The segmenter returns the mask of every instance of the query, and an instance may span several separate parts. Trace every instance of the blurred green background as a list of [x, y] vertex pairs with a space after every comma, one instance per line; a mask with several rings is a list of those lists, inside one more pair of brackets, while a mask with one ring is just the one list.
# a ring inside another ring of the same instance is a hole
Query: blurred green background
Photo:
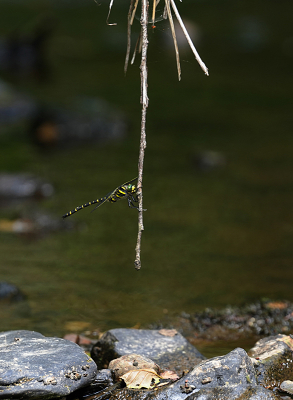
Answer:
[[[202, 72], [188, 47], [181, 45], [182, 81], [178, 82], [171, 33], [166, 21], [156, 21], [156, 29], [150, 28], [148, 62], [150, 100], [147, 117], [147, 143], [144, 172], [144, 231], [142, 239], [142, 269], [137, 273], [133, 265], [137, 232], [137, 211], [128, 208], [126, 202], [104, 205], [92, 214], [89, 208], [70, 217], [76, 224], [72, 230], [62, 230], [35, 239], [0, 231], [0, 279], [15, 284], [27, 295], [27, 302], [0, 306], [1, 329], [33, 329], [45, 334], [60, 335], [70, 330], [98, 329], [143, 326], [183, 312], [190, 313], [209, 307], [221, 307], [227, 304], [238, 305], [264, 297], [293, 301], [292, 280], [293, 245], [293, 139], [292, 135], [293, 41], [292, 20], [293, 2], [285, 0], [263, 2], [259, 0], [184, 0], [177, 6], [194, 34], [195, 44], [210, 73], [208, 78]], [[125, 77], [123, 71], [126, 46], [126, 28], [128, 1], [114, 1], [110, 22], [117, 22], [118, 26], [106, 26], [109, 1], [0, 0], [0, 37], [5, 38], [16, 29], [27, 34], [40, 18], [49, 16], [55, 22], [46, 55], [49, 71], [48, 78], [41, 82], [33, 77], [18, 78], [6, 70], [0, 71], [0, 78], [44, 105], [70, 108], [72, 101], [80, 96], [99, 97], [124, 114], [128, 123], [128, 134], [123, 140], [73, 145], [47, 152], [41, 151], [33, 144], [28, 133], [29, 122], [0, 125], [0, 172], [30, 172], [52, 183], [56, 194], [36, 205], [57, 218], [79, 205], [106, 194], [117, 186], [137, 176], [141, 108], [140, 95], [139, 55]], [[18, 210], [2, 207], [0, 219], [13, 218]], [[216, 155], [215, 165], [206, 165], [205, 156]], [[133, 31], [135, 43], [140, 24], [136, 20]]]

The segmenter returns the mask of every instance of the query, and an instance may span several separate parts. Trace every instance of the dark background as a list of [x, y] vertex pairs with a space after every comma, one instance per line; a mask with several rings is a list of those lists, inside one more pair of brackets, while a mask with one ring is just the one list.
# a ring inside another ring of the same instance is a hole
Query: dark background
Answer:
[[[183, 312], [189, 313], [209, 307], [221, 307], [227, 304], [237, 305], [263, 298], [293, 300], [292, 288], [293, 188], [292, 85], [293, 44], [292, 20], [293, 6], [292, 1], [228, 0], [183, 0], [177, 6], [194, 36], [194, 42], [210, 73], [209, 77], [204, 75], [189, 48], [181, 44], [182, 81], [178, 82], [171, 34], [167, 21], [157, 21], [155, 30], [150, 27], [148, 61], [150, 101], [147, 118], [147, 147], [145, 157], [144, 180], [145, 231], [142, 240], [142, 269], [138, 273], [133, 266], [137, 231], [137, 211], [128, 208], [126, 202], [104, 205], [93, 213], [86, 209], [71, 217], [73, 228], [32, 237], [0, 231], [0, 279], [17, 285], [26, 295], [26, 302], [1, 307], [1, 329], [33, 329], [45, 334], [59, 335], [72, 330], [143, 326]], [[136, 176], [140, 134], [140, 94], [139, 55], [125, 77], [123, 72], [126, 42], [127, 1], [114, 1], [110, 22], [117, 22], [118, 26], [106, 26], [109, 1], [1, 0], [0, 5], [0, 33], [2, 44], [15, 33], [23, 37], [31, 37], [39, 25], [48, 28], [41, 71], [14, 71], [1, 64], [0, 78], [20, 93], [26, 94], [45, 109], [70, 110], [74, 126], [76, 110], [91, 119], [96, 109], [87, 110], [81, 98], [100, 98], [127, 121], [127, 134], [118, 140], [76, 143], [70, 135], [63, 144], [40, 149], [32, 138], [33, 117], [13, 123], [0, 121], [0, 172], [29, 172], [52, 183], [56, 193], [46, 200], [0, 207], [0, 220], [12, 220], [32, 210], [39, 209], [57, 219], [76, 206], [97, 198]], [[139, 31], [139, 21], [134, 21], [133, 44]]]

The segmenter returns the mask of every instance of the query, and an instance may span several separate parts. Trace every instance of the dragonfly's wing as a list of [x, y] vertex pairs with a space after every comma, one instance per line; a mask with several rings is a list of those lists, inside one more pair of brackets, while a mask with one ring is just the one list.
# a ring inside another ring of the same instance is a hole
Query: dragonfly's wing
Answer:
[[102, 197], [102, 198], [98, 200], [98, 204], [95, 207], [91, 212], [95, 211], [96, 209], [106, 202], [109, 198], [114, 192], [113, 191], [109, 193], [104, 197]]
[[[121, 186], [127, 185], [133, 182], [139, 178], [137, 177], [129, 181], [122, 184]], [[115, 190], [118, 189], [117, 187]]]

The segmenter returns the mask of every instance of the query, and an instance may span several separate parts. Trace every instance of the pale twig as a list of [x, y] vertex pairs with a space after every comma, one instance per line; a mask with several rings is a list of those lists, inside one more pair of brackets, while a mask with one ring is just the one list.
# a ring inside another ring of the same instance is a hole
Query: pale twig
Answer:
[[165, 0], [167, 12], [171, 29], [174, 44], [175, 50], [176, 60], [177, 66], [178, 76], [179, 82], [181, 79], [181, 73], [180, 60], [178, 47], [176, 38], [176, 34], [174, 25], [171, 11], [170, 6], [170, 0]]
[[162, 15], [163, 19], [167, 19], [168, 15], [167, 14], [167, 8], [165, 4], [163, 14]]
[[207, 76], [209, 75], [208, 70], [208, 69], [201, 59], [187, 31], [179, 13], [174, 0], [170, 0], [173, 9], [177, 19], [191, 48], [195, 56], [195, 57], [199, 64], [202, 69]]
[[124, 69], [124, 73], [126, 74], [128, 66], [129, 60], [130, 51], [131, 47], [131, 19], [133, 6], [134, 0], [131, 0], [128, 14], [128, 18], [127, 33], [127, 47], [125, 61]]
[[141, 39], [141, 34], [140, 32], [138, 39], [137, 39], [135, 47], [131, 61], [131, 64], [133, 64], [135, 60], [135, 55], [136, 57], [137, 50], [139, 47], [139, 46]]
[[135, 15], [138, 3], [138, 0], [135, 1], [137, 2], [135, 2], [133, 10], [131, 19], [130, 23], [132, 26], [133, 22]]
[[137, 181], [138, 193], [139, 206], [138, 217], [138, 232], [136, 248], [136, 255], [134, 263], [137, 270], [141, 269], [141, 261], [140, 257], [141, 249], [141, 239], [142, 233], [144, 229], [143, 220], [143, 200], [142, 183], [143, 175], [144, 153], [146, 146], [146, 116], [148, 104], [147, 85], [147, 60], [148, 38], [147, 28], [148, 26], [148, 10], [149, 4], [148, 0], [141, 0], [142, 6], [141, 18], [140, 22], [141, 24], [142, 46], [142, 52], [140, 69], [141, 71], [141, 100], [142, 108], [141, 129], [140, 148], [139, 152], [138, 169], [138, 183]]
[[114, 0], [111, 0], [109, 7], [109, 10], [108, 15], [106, 21], [107, 25], [112, 25], [110, 26], [117, 25], [117, 23], [110, 23], [108, 22], [111, 11], [111, 10]]

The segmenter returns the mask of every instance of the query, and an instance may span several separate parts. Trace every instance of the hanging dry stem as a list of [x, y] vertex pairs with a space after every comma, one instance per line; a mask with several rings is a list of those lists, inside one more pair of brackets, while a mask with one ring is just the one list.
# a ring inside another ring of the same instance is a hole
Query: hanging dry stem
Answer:
[[142, 48], [142, 52], [140, 68], [141, 72], [141, 102], [142, 106], [141, 129], [140, 148], [139, 152], [138, 171], [138, 195], [139, 201], [138, 224], [138, 232], [136, 248], [136, 255], [134, 263], [137, 270], [141, 269], [141, 261], [140, 257], [141, 249], [141, 239], [142, 233], [144, 229], [143, 220], [143, 200], [142, 183], [143, 175], [144, 153], [146, 146], [146, 116], [148, 104], [147, 83], [147, 60], [148, 38], [147, 30], [148, 22], [148, 10], [149, 4], [148, 0], [142, 0], [141, 27]]

